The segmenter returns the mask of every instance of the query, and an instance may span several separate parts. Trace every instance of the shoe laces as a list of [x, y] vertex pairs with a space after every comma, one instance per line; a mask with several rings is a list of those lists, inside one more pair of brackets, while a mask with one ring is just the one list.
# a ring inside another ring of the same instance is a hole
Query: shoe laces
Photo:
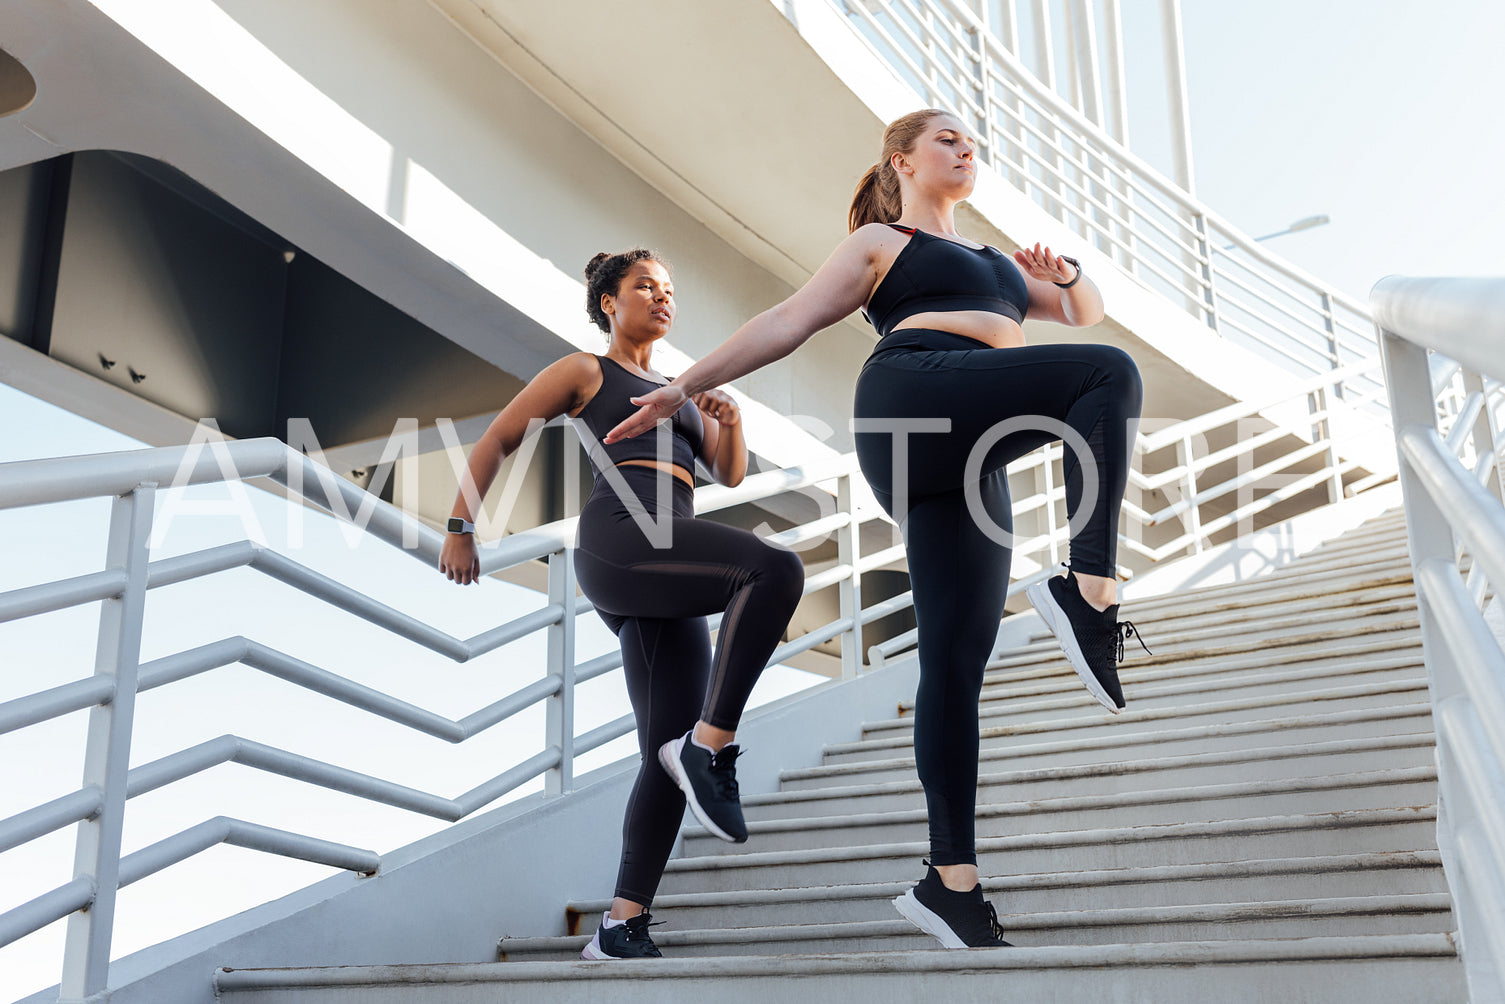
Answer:
[[1132, 621], [1122, 621], [1117, 623], [1114, 631], [1115, 653], [1114, 663], [1121, 663], [1124, 659], [1125, 652], [1124, 643], [1131, 636], [1140, 643], [1146, 653], [1152, 655], [1139, 632]]
[[985, 900], [983, 904], [985, 906], [988, 917], [989, 930], [992, 938], [1000, 941], [1004, 941], [1004, 930], [999, 922], [995, 908], [992, 903]]
[[736, 745], [732, 744], [711, 755], [709, 773], [718, 797], [730, 801], [739, 800], [739, 791], [734, 768], [736, 759], [741, 755], [742, 750]]
[[640, 914], [625, 920], [625, 938], [629, 941], [646, 941], [655, 954], [658, 954], [656, 945], [654, 945], [648, 928], [652, 926], [662, 926], [663, 922], [651, 922], [651, 914], [646, 910]]

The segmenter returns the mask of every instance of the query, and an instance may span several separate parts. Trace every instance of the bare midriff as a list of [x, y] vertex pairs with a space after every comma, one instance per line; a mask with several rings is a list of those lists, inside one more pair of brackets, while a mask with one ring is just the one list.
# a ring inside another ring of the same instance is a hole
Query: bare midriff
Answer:
[[985, 346], [995, 348], [1011, 348], [1026, 345], [1022, 326], [1009, 317], [988, 311], [974, 310], [919, 312], [902, 320], [892, 331], [920, 328], [943, 331], [976, 340]]
[[677, 465], [653, 460], [641, 459], [631, 459], [618, 462], [615, 466], [619, 467], [628, 466], [643, 466], [670, 473], [687, 485], [693, 488], [694, 484], [693, 476], [682, 467]]

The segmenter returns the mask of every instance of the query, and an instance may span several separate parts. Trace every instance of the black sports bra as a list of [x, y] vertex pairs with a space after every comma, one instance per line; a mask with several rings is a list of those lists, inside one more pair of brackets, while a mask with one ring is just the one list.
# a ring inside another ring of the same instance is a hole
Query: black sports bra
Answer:
[[[602, 374], [602, 386], [573, 419], [589, 431], [595, 442], [582, 436], [597, 476], [605, 466], [613, 466], [629, 460], [667, 460], [693, 474], [695, 470], [694, 461], [703, 444], [704, 430], [700, 412], [693, 402], [687, 400], [669, 422], [663, 423], [653, 431], [607, 445], [600, 442], [612, 428], [638, 411], [638, 406], [630, 404], [629, 397], [646, 393], [644, 385], [651, 389], [663, 385], [629, 371], [620, 364], [606, 356], [597, 356]], [[666, 449], [667, 456], [660, 458], [658, 450], [658, 438], [666, 435], [672, 437], [672, 450]]]
[[872, 295], [864, 312], [881, 337], [888, 335], [898, 323], [911, 316], [928, 311], [979, 310], [1000, 314], [1022, 324], [1028, 307], [1028, 288], [1022, 274], [1010, 257], [991, 247], [976, 249], [915, 229], [888, 223], [894, 229], [912, 236], [896, 257], [887, 274]]

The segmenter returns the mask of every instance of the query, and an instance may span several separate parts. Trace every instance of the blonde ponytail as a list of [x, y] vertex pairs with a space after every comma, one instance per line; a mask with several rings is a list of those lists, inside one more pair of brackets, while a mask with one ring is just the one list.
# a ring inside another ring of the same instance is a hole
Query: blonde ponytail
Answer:
[[947, 113], [937, 109], [923, 109], [903, 116], [888, 125], [884, 132], [882, 157], [878, 163], [866, 171], [857, 185], [849, 212], [849, 232], [869, 223], [887, 223], [898, 219], [903, 210], [898, 174], [891, 165], [894, 153], [908, 154], [913, 151], [918, 139], [933, 117]]

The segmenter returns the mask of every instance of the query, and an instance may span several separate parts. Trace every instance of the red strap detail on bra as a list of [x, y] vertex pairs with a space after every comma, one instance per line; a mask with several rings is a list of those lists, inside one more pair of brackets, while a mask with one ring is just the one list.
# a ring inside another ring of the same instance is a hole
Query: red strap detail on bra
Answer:
[[892, 228], [910, 235], [916, 234], [916, 228], [907, 227], [894, 223], [885, 224]]

